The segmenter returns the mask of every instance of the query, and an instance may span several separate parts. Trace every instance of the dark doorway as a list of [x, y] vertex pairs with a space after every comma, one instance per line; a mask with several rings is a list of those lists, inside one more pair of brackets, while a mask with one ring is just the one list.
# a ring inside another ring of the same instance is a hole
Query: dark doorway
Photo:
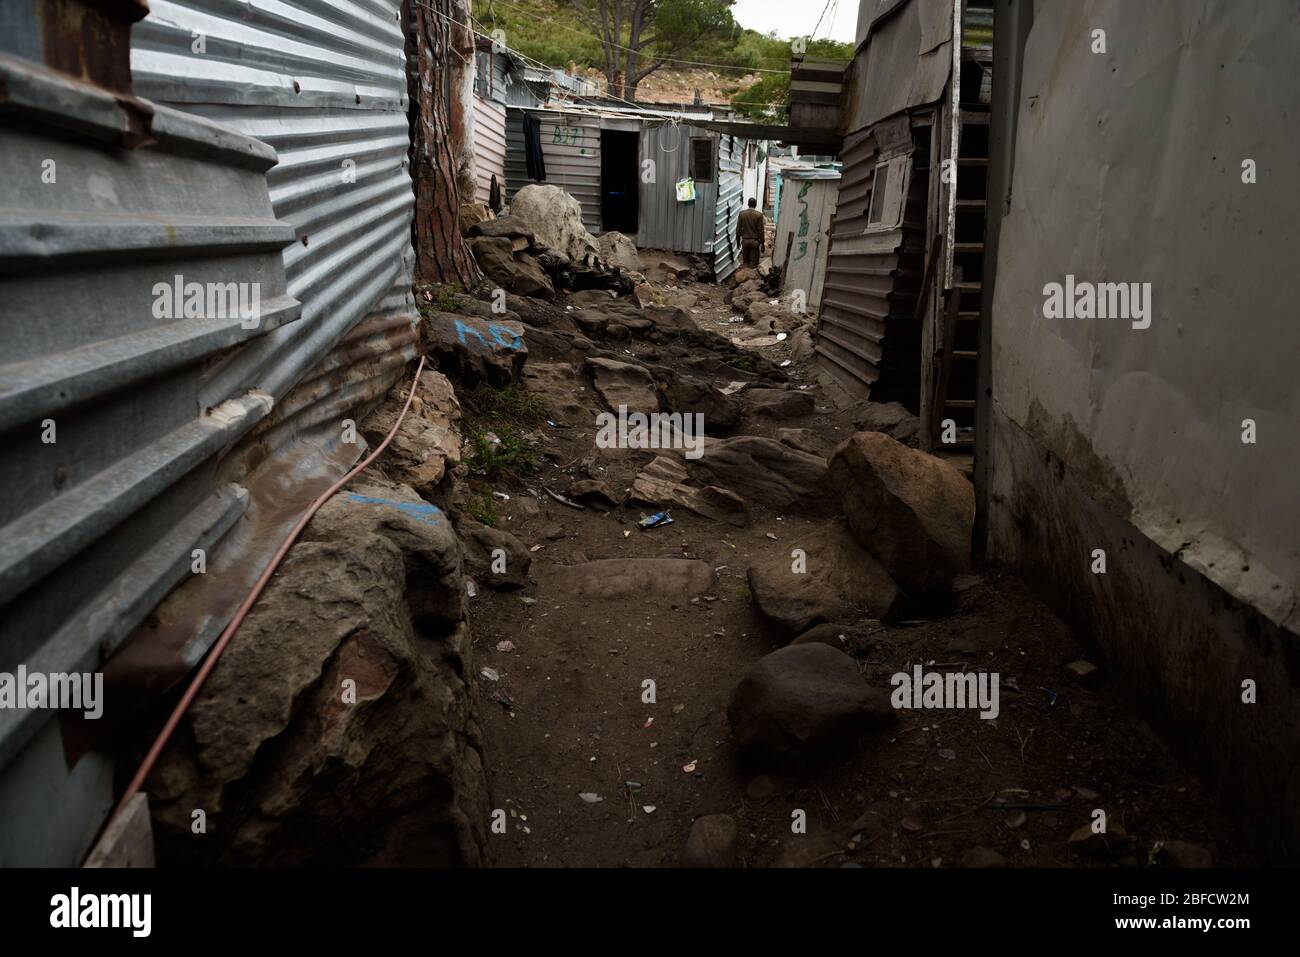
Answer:
[[639, 133], [629, 131], [601, 130], [601, 207], [603, 232], [613, 230], [633, 236], [638, 232], [639, 188]]

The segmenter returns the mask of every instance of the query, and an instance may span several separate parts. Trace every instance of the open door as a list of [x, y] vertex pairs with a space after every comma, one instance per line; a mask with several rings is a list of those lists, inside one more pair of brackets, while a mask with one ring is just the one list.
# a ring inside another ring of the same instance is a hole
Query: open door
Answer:
[[603, 231], [615, 231], [634, 236], [639, 230], [639, 132], [604, 129], [601, 133], [601, 210]]

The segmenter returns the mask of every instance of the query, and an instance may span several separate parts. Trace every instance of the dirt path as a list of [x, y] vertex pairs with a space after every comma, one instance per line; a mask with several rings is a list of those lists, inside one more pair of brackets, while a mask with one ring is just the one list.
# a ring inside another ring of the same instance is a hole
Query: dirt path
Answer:
[[[787, 641], [766, 631], [751, 602], [745, 571], [757, 558], [787, 554], [825, 521], [752, 507], [752, 524], [739, 530], [674, 508], [671, 526], [637, 528], [644, 506], [573, 509], [547, 495], [586, 475], [621, 487], [652, 454], [612, 450], [595, 455], [592, 422], [603, 406], [588, 382], [579, 381], [565, 398], [565, 416], [534, 434], [544, 456], [538, 473], [493, 482], [496, 527], [517, 535], [533, 555], [529, 585], [518, 592], [479, 587], [470, 607], [492, 806], [508, 813], [507, 832], [493, 835], [489, 854], [497, 866], [675, 866], [694, 818], [711, 813], [731, 813], [739, 824], [738, 863], [749, 866], [956, 866], [971, 849], [989, 849], [1014, 866], [1145, 865], [1157, 842], [1194, 842], [1196, 847], [1173, 846], [1185, 858], [1207, 849], [1221, 865], [1245, 862], [1234, 837], [1195, 783], [1119, 701], [1102, 672], [1081, 682], [1065, 666], [1084, 656], [1058, 621], [1013, 579], [983, 573], [964, 578], [955, 610], [941, 619], [882, 626], [854, 651], [866, 680], [887, 692], [891, 675], [917, 664], [996, 671], [1002, 675], [1001, 714], [984, 721], [973, 711], [902, 711], [897, 727], [864, 735], [851, 753], [804, 775], [771, 778], [738, 766], [725, 713], [728, 695], [749, 666]], [[575, 594], [566, 567], [607, 558], [701, 559], [717, 571], [707, 594]], [[769, 434], [778, 427], [808, 427], [833, 445], [852, 431], [804, 372], [792, 366], [792, 382], [814, 393], [817, 411], [801, 420], [743, 420], [732, 434]], [[1133, 836], [1133, 845], [1098, 859], [1082, 858], [1069, 849], [1070, 833], [1089, 822], [1096, 807]], [[733, 327], [719, 287], [691, 285], [702, 298], [693, 315], [702, 326], [725, 333]], [[807, 833], [792, 833], [792, 813], [806, 812]], [[783, 342], [763, 351], [778, 363], [789, 355]], [[654, 348], [664, 365], [687, 358]], [[654, 703], [645, 701], [647, 680], [654, 682]]]

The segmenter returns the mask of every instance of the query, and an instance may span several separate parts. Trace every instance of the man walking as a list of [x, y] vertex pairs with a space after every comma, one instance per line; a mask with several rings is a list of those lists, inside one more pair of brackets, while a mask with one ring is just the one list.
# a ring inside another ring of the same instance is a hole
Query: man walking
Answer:
[[764, 241], [765, 221], [762, 212], [756, 209], [756, 199], [751, 197], [748, 201], [748, 208], [741, 211], [738, 218], [737, 231], [737, 240], [742, 252], [742, 261], [744, 266], [757, 269]]

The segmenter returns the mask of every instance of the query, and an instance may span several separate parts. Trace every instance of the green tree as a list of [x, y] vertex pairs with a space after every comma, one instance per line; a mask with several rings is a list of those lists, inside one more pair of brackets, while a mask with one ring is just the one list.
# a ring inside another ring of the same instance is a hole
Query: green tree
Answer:
[[670, 61], [691, 57], [722, 43], [729, 46], [735, 39], [737, 28], [730, 9], [734, 0], [569, 0], [570, 5], [582, 20], [595, 31], [603, 51], [602, 71], [607, 79], [612, 96], [633, 100], [640, 82]]

